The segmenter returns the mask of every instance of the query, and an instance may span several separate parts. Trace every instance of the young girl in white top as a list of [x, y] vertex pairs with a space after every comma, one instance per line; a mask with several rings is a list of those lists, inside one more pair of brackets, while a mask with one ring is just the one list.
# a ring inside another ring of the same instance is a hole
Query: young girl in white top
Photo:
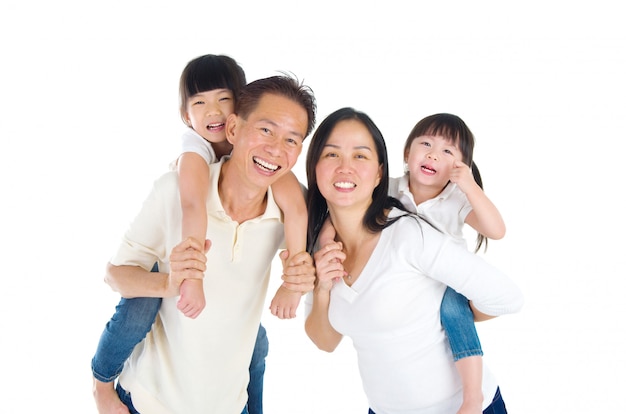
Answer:
[[[453, 237], [459, 243], [466, 246], [463, 231], [464, 224], [469, 224], [478, 234], [475, 252], [489, 239], [501, 239], [505, 233], [505, 224], [498, 210], [482, 189], [482, 181], [477, 168], [473, 162], [474, 136], [463, 120], [454, 114], [440, 113], [425, 117], [416, 124], [406, 140], [404, 151], [405, 175], [397, 179], [391, 179], [389, 194], [399, 199], [407, 209], [424, 217], [437, 228]], [[442, 325], [446, 331], [463, 385], [463, 403], [458, 414], [471, 414], [480, 413], [483, 399], [480, 386], [482, 381], [482, 348], [473, 321], [473, 316], [466, 298], [449, 287], [445, 293], [441, 308]]]
[[[180, 180], [180, 192], [183, 215], [182, 240], [193, 238], [201, 242], [205, 240], [207, 224], [206, 201], [210, 182], [208, 165], [229, 154], [233, 145], [226, 139], [225, 128], [226, 119], [234, 110], [234, 106], [240, 87], [225, 77], [191, 75], [198, 72], [199, 64], [205, 73], [220, 73], [213, 70], [212, 66], [224, 65], [221, 60], [228, 58], [223, 56], [206, 55], [190, 62], [181, 77], [181, 115], [184, 122], [191, 128], [183, 135], [181, 154], [176, 163]], [[271, 187], [277, 203], [284, 215], [286, 247], [291, 256], [305, 250], [306, 238], [306, 208], [301, 186], [294, 174], [290, 173]], [[186, 280], [181, 285], [178, 307], [187, 317], [196, 318], [205, 306], [205, 301], [201, 280]], [[281, 286], [271, 303], [272, 313], [280, 318], [294, 318], [302, 294], [293, 292]], [[257, 164], [258, 168], [270, 174], [278, 167], [258, 160]], [[245, 82], [243, 71], [239, 68], [242, 78]], [[229, 65], [237, 65], [233, 60]], [[232, 84], [230, 88], [222, 87]]]

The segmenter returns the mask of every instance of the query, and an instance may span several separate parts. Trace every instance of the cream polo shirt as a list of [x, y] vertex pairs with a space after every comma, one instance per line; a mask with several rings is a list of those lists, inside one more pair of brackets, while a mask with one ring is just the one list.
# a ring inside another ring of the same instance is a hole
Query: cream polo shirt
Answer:
[[[266, 211], [263, 215], [240, 224], [231, 220], [222, 207], [217, 188], [220, 171], [224, 160], [210, 165], [211, 185], [207, 204], [208, 220], [207, 238], [213, 242], [207, 256], [207, 269], [203, 283], [207, 306], [196, 319], [187, 318], [175, 307], [178, 297], [164, 298], [152, 329], [127, 360], [119, 380], [122, 387], [131, 393], [133, 403], [139, 412], [150, 414], [203, 414], [207, 413], [240, 414], [247, 400], [248, 371], [269, 281], [270, 265], [278, 250], [284, 246], [284, 231], [280, 211], [269, 188]], [[140, 212], [125, 235], [118, 251], [110, 262], [115, 265], [138, 265], [148, 271], [157, 260], [162, 271], [169, 272], [169, 255], [173, 247], [180, 242], [182, 218], [177, 174], [171, 170], [156, 181]]]

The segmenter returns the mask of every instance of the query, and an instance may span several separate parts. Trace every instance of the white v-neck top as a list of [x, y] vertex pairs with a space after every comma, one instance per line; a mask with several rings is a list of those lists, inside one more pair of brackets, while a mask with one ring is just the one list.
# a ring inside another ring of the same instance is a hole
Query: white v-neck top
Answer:
[[[446, 286], [450, 286], [470, 299], [481, 312], [495, 316], [518, 311], [523, 303], [522, 293], [516, 285], [493, 266], [423, 221], [414, 217], [404, 217], [382, 231], [379, 241], [358, 279], [349, 287], [341, 280], [332, 287], [330, 299], [329, 319], [334, 329], [351, 338], [358, 355], [358, 363], [365, 393], [373, 410], [378, 414], [432, 414], [455, 413], [462, 401], [461, 382], [453, 360], [445, 333], [440, 323], [440, 305]], [[483, 390], [486, 408], [495, 392], [498, 383], [486, 367], [483, 374]], [[312, 305], [312, 293], [306, 298], [306, 312], [308, 316]], [[392, 210], [390, 217], [402, 214], [399, 210]]]

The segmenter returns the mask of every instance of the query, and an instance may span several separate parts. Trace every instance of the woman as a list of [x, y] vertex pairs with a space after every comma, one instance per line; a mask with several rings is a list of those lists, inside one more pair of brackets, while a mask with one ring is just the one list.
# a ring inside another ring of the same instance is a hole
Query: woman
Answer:
[[[307, 157], [309, 228], [309, 249], [319, 244], [315, 257], [317, 276], [316, 288], [307, 298], [305, 330], [312, 341], [322, 350], [333, 352], [345, 334], [351, 338], [356, 349], [363, 386], [370, 405], [370, 413], [456, 413], [461, 405], [462, 396], [461, 384], [439, 316], [440, 304], [447, 285], [471, 300], [475, 311], [485, 318], [518, 311], [524, 302], [520, 290], [502, 273], [416, 216], [404, 211], [400, 202], [388, 196], [388, 165], [386, 147], [381, 133], [368, 116], [351, 108], [343, 108], [329, 115], [319, 126], [311, 141]], [[507, 413], [495, 379], [486, 368], [483, 377], [484, 413]], [[327, 217], [336, 231], [335, 241], [317, 237]]]

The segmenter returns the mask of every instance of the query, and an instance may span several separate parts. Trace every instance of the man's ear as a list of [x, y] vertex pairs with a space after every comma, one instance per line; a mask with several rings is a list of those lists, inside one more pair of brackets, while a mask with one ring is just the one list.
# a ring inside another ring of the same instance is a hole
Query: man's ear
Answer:
[[227, 141], [228, 140], [231, 144], [233, 144], [235, 137], [235, 130], [238, 124], [238, 118], [236, 114], [232, 113], [228, 117], [226, 121], [226, 129], [225, 127]]

